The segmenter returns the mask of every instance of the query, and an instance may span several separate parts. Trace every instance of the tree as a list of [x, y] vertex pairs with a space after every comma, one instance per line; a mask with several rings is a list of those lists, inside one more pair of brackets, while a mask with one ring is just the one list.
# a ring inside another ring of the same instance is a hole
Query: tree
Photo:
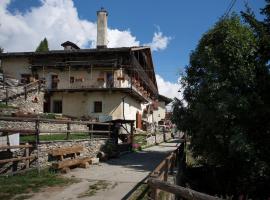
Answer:
[[36, 52], [44, 52], [49, 51], [48, 44], [48, 42], [46, 38], [43, 39], [45, 40], [42, 40], [36, 50]]
[[259, 191], [258, 180], [269, 180], [269, 175], [270, 151], [268, 147], [270, 139], [270, 126], [269, 122], [270, 116], [269, 107], [269, 102], [265, 102], [264, 92], [261, 91], [260, 84], [262, 77], [267, 77], [267, 71], [261, 70], [262, 66], [258, 58], [259, 46], [259, 42], [249, 26], [242, 23], [239, 16], [233, 14], [232, 16], [220, 19], [213, 28], [203, 35], [196, 49], [192, 53], [190, 57], [190, 64], [186, 69], [186, 75], [182, 78], [182, 82], [184, 89], [184, 96], [187, 106], [184, 106], [183, 102], [176, 100], [173, 111], [173, 121], [179, 129], [187, 133], [191, 140], [190, 147], [195, 157], [200, 158], [203, 164], [222, 168], [226, 173], [227, 185], [224, 186], [225, 193], [229, 194], [241, 191], [246, 192], [255, 192]]
[[0, 53], [3, 53], [4, 50], [1, 46], [0, 49]]

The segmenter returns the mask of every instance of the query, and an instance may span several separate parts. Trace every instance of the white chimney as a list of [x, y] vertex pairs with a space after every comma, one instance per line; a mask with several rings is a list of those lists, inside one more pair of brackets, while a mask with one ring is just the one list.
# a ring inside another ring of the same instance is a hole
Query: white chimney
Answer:
[[107, 35], [107, 20], [108, 12], [103, 8], [101, 8], [101, 10], [97, 12], [98, 19], [97, 20], [97, 48], [107, 48], [107, 42], [108, 44]]

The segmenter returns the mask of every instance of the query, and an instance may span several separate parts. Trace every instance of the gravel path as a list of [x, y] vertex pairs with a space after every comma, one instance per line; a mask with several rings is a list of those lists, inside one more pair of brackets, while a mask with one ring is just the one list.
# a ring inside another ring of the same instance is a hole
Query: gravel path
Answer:
[[63, 188], [51, 189], [51, 188], [37, 194], [30, 199], [35, 200], [72, 200], [76, 199], [85, 200], [83, 199], [92, 200], [115, 200], [126, 199], [132, 193], [132, 189], [139, 183], [145, 180], [149, 174], [166, 156], [170, 152], [177, 148], [178, 143], [177, 139], [172, 141], [148, 148], [140, 152], [126, 154], [117, 159], [112, 159], [105, 163], [101, 163], [98, 165], [91, 165], [90, 168], [84, 169], [78, 168], [71, 170], [72, 171], [64, 176], [80, 178], [81, 182]]

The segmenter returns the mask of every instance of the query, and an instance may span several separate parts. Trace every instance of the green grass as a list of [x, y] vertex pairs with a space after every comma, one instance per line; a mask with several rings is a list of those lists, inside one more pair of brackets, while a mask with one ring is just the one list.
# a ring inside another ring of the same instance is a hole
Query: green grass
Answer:
[[0, 199], [7, 200], [14, 199], [26, 199], [30, 197], [31, 193], [38, 192], [41, 188], [51, 186], [62, 186], [70, 184], [79, 181], [75, 179], [66, 178], [62, 177], [57, 174], [53, 172], [51, 172], [47, 169], [40, 171], [40, 174], [35, 170], [27, 173], [18, 175], [5, 177], [1, 176], [0, 179]]
[[[49, 135], [40, 135], [40, 141], [49, 141], [62, 140], [66, 140], [66, 134], [51, 134]], [[89, 135], [88, 135], [84, 133], [76, 133], [72, 134], [71, 132], [69, 139], [71, 140], [82, 139], [89, 139]], [[29, 136], [21, 136], [20, 139], [21, 142], [31, 142], [35, 141], [35, 136], [33, 135]]]
[[7, 105], [6, 104], [1, 102], [0, 104], [0, 108], [15, 108], [16, 109], [18, 107]]
[[147, 141], [146, 140], [147, 136], [145, 135], [134, 135], [134, 143], [137, 144], [141, 144], [139, 145], [143, 146], [147, 145]]

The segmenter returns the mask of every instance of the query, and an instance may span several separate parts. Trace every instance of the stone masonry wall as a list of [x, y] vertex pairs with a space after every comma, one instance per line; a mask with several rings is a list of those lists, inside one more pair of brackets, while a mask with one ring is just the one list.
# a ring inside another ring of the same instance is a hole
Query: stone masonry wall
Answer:
[[[20, 128], [21, 129], [28, 129], [33, 130], [35, 127], [35, 123], [33, 122], [16, 122], [0, 121], [0, 128], [11, 129], [18, 129], [19, 126]], [[43, 123], [41, 121], [40, 126], [40, 130], [43, 131], [49, 130], [50, 131], [66, 131], [67, 129], [67, 125], [65, 124], [44, 123]], [[88, 125], [85, 125], [71, 124], [71, 131], [74, 130], [85, 130], [83, 131], [89, 130], [87, 126]]]
[[[151, 136], [146, 139], [147, 143], [147, 146], [158, 144], [164, 142], [164, 135], [163, 133], [159, 133], [155, 135], [153, 135]], [[165, 141], [169, 140], [173, 137], [171, 137], [171, 132], [166, 132], [165, 135]]]
[[[19, 110], [23, 112], [38, 113], [42, 113], [43, 111], [44, 94], [45, 93], [41, 91], [39, 92], [34, 92], [28, 93], [26, 101], [24, 95], [22, 95], [19, 97], [13, 100], [9, 100], [8, 104], [19, 108]], [[34, 100], [36, 97], [38, 101], [36, 103]]]
[[[41, 142], [38, 146], [38, 152], [39, 158], [34, 160], [30, 164], [30, 168], [37, 168], [39, 162], [40, 169], [41, 168], [47, 167], [51, 166], [52, 162], [55, 162], [56, 159], [49, 156], [49, 152], [53, 149], [66, 147], [70, 147], [76, 145], [84, 146], [83, 147], [83, 151], [80, 155], [80, 157], [96, 157], [98, 152], [102, 150], [102, 149], [106, 144], [110, 140], [69, 140], [67, 141], [59, 141]], [[0, 151], [0, 155], [10, 154], [9, 155], [9, 157], [12, 157], [25, 156], [25, 149], [19, 149], [13, 152], [13, 153], [5, 151]], [[0, 174], [2, 173], [11, 172], [12, 170], [12, 163], [9, 163], [4, 165], [0, 165]], [[17, 170], [23, 169], [25, 167], [25, 163], [23, 162], [18, 162], [17, 165]], [[30, 149], [30, 155], [37, 155], [37, 150], [35, 149]]]

